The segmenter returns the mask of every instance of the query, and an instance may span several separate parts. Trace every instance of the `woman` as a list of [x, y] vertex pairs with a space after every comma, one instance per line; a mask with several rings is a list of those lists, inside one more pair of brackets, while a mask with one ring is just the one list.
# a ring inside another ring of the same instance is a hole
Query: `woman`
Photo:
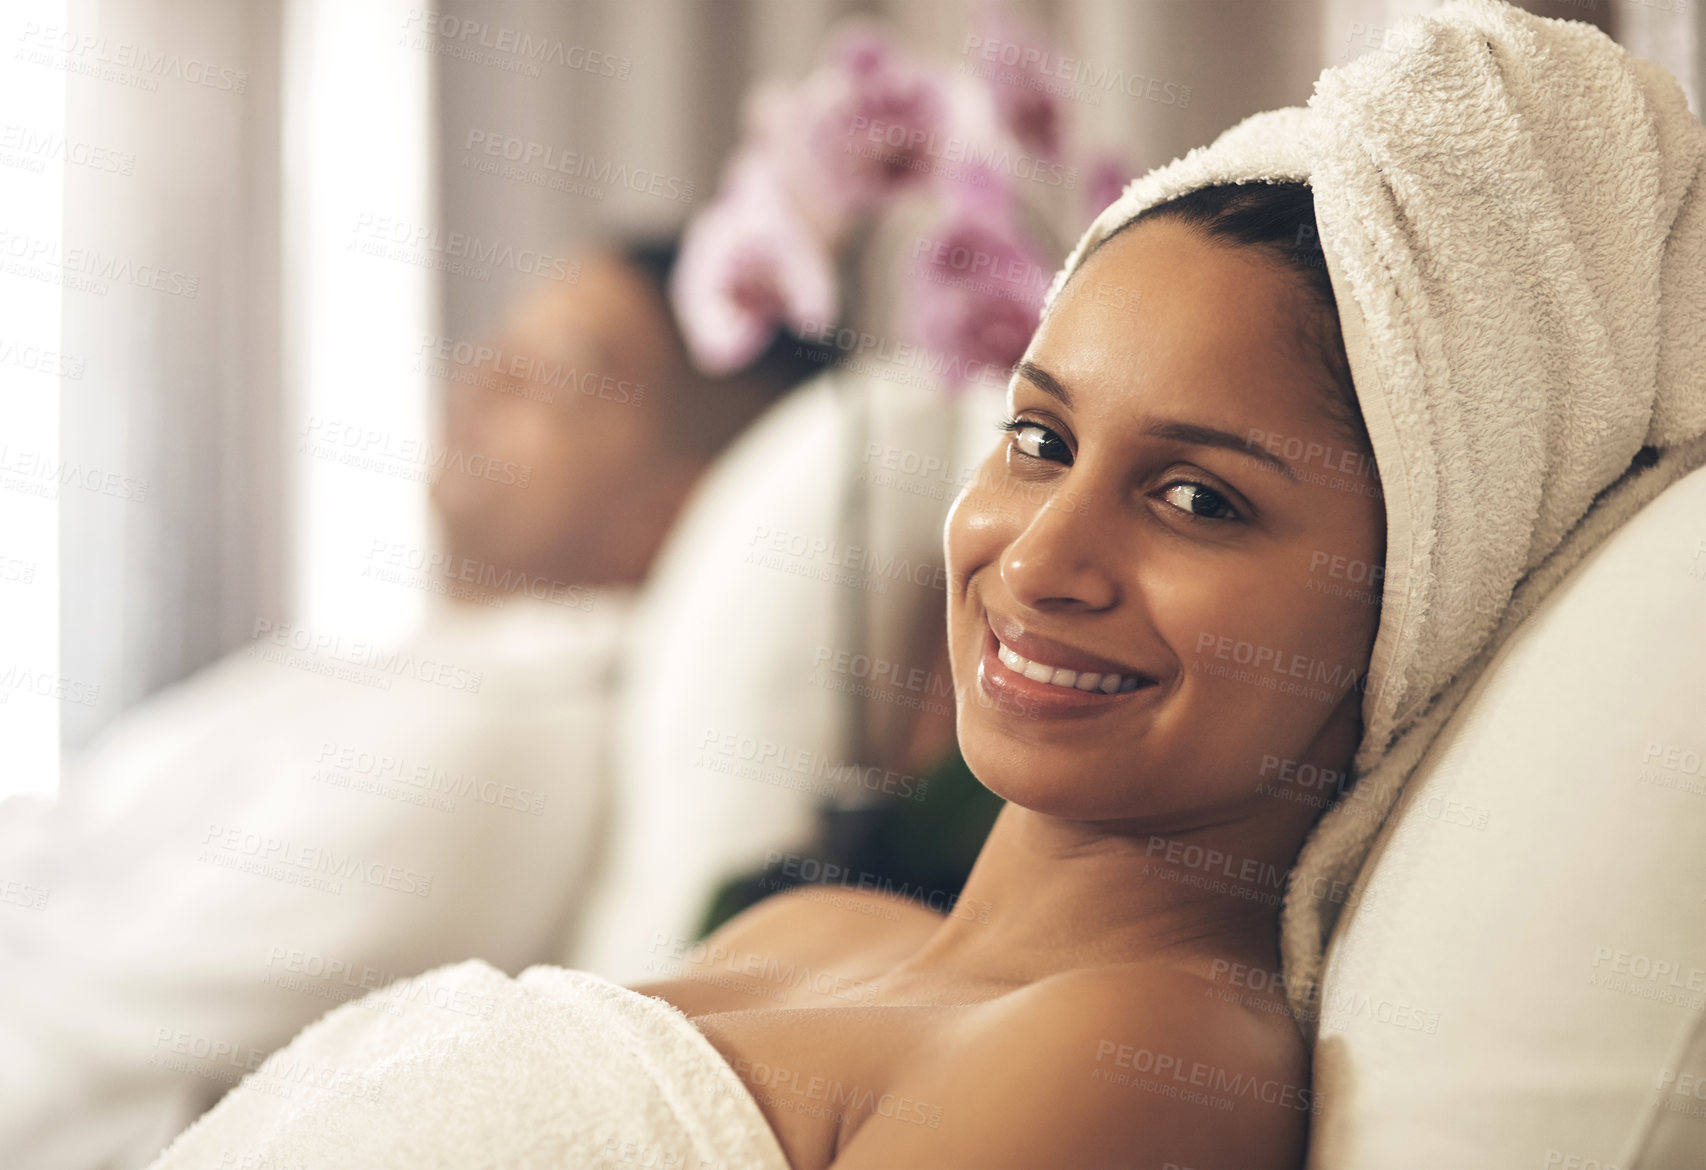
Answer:
[[[1323, 74], [1309, 108], [1269, 111], [1138, 180], [1098, 218], [1065, 266], [1010, 391], [1008, 431], [949, 514], [947, 626], [962, 755], [1006, 805], [949, 916], [863, 890], [800, 888], [757, 905], [681, 956], [681, 976], [627, 990], [588, 974], [536, 966], [514, 979], [472, 960], [334, 1010], [252, 1074], [155, 1164], [161, 1170], [218, 1165], [751, 1167], [757, 1170], [1299, 1166], [1312, 1112], [1308, 1056], [1323, 942], [1380, 818], [1462, 694], [1523, 616], [1614, 527], [1706, 458], [1706, 140], [1674, 80], [1585, 26], [1540, 19], [1492, 0], [1456, 0], [1401, 27], [1400, 47]], [[1349, 775], [1370, 804], [1328, 807], [1318, 778]]]
[[[1227, 975], [1277, 970], [1280, 885], [1319, 809], [1271, 795], [1275, 758], [1342, 773], [1358, 743], [1360, 690], [1379, 615], [1361, 599], [1320, 590], [1319, 563], [1382, 563], [1383, 512], [1319, 255], [1291, 245], [1315, 238], [1308, 187], [1293, 184], [1210, 187], [1152, 209], [1100, 246], [1062, 288], [1012, 380], [1007, 436], [953, 506], [946, 530], [949, 635], [961, 750], [976, 776], [1007, 802], [950, 917], [881, 893], [796, 889], [750, 909], [707, 940], [713, 966], [784, 973], [730, 989], [692, 976], [636, 988], [684, 1010], [742, 1077], [796, 1170], [925, 1167], [1300, 1165], [1309, 1106], [1307, 1048], [1273, 980]], [[1310, 451], [1361, 451], [1354, 486], [1269, 452], [1266, 436], [1302, 441]], [[1325, 686], [1243, 669], [1249, 646], [1332, 666]]]

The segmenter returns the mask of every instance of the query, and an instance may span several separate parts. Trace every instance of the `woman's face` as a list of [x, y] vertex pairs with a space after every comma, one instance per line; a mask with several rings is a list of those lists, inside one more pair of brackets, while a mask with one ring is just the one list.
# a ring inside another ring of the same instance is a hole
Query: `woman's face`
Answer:
[[[1349, 448], [1326, 413], [1329, 373], [1300, 336], [1301, 314], [1315, 311], [1297, 278], [1257, 252], [1211, 242], [1175, 221], [1155, 220], [1127, 229], [1097, 250], [1074, 275], [1034, 337], [1009, 390], [1008, 412], [1020, 426], [991, 452], [953, 506], [946, 525], [950, 655], [959, 700], [957, 732], [968, 766], [998, 795], [1040, 813], [1081, 820], [1133, 820], [1181, 827], [1254, 809], [1289, 762], [1342, 769], [1357, 745], [1361, 695], [1355, 684], [1367, 667], [1377, 626], [1385, 515], [1372, 462]], [[1004, 663], [1008, 649], [1034, 665]]]

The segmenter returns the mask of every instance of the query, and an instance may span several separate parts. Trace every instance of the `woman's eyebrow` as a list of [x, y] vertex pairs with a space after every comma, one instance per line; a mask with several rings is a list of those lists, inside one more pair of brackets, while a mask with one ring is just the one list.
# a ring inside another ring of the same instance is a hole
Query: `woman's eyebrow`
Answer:
[[[1297, 482], [1299, 477], [1290, 465], [1250, 439], [1210, 426], [1175, 420], [1158, 420], [1144, 427], [1144, 433], [1151, 436], [1192, 445], [1226, 449], [1245, 455]], [[1073, 404], [1070, 393], [1056, 377], [1031, 361], [1022, 360], [1014, 368], [1014, 377], [1023, 379], [1071, 409]]]
[[1022, 378], [1060, 402], [1070, 410], [1073, 404], [1070, 393], [1066, 389], [1052, 374], [1029, 360], [1022, 360], [1013, 368], [1013, 377]]
[[1152, 423], [1144, 428], [1144, 434], [1193, 445], [1227, 449], [1246, 455], [1271, 468], [1293, 481], [1298, 481], [1298, 475], [1291, 466], [1251, 440], [1220, 429], [1186, 422], [1166, 420]]

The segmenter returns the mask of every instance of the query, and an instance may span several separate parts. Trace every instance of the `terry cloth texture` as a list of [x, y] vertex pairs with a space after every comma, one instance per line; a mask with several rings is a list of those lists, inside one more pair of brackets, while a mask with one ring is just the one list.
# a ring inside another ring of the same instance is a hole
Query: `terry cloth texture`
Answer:
[[536, 965], [514, 980], [480, 960], [469, 960], [390, 985], [329, 1012], [264, 1062], [169, 1147], [149, 1170], [213, 1170], [234, 1165], [322, 1170], [476, 1170], [505, 1168], [629, 1170], [636, 1166], [715, 1167], [719, 1170], [789, 1170], [786, 1159], [752, 1095], [708, 1040], [673, 1006], [585, 972]]

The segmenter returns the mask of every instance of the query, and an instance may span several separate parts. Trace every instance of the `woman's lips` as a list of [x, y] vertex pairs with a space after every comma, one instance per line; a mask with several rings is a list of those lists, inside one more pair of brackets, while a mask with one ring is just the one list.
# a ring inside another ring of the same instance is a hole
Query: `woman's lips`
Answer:
[[1143, 679], [1135, 689], [1111, 693], [1085, 690], [1038, 681], [1012, 669], [999, 658], [1000, 644], [991, 629], [985, 623], [982, 653], [977, 672], [977, 684], [986, 699], [1005, 697], [1043, 714], [1056, 715], [1089, 714], [1115, 705], [1146, 701], [1151, 694], [1162, 689], [1155, 682]]

